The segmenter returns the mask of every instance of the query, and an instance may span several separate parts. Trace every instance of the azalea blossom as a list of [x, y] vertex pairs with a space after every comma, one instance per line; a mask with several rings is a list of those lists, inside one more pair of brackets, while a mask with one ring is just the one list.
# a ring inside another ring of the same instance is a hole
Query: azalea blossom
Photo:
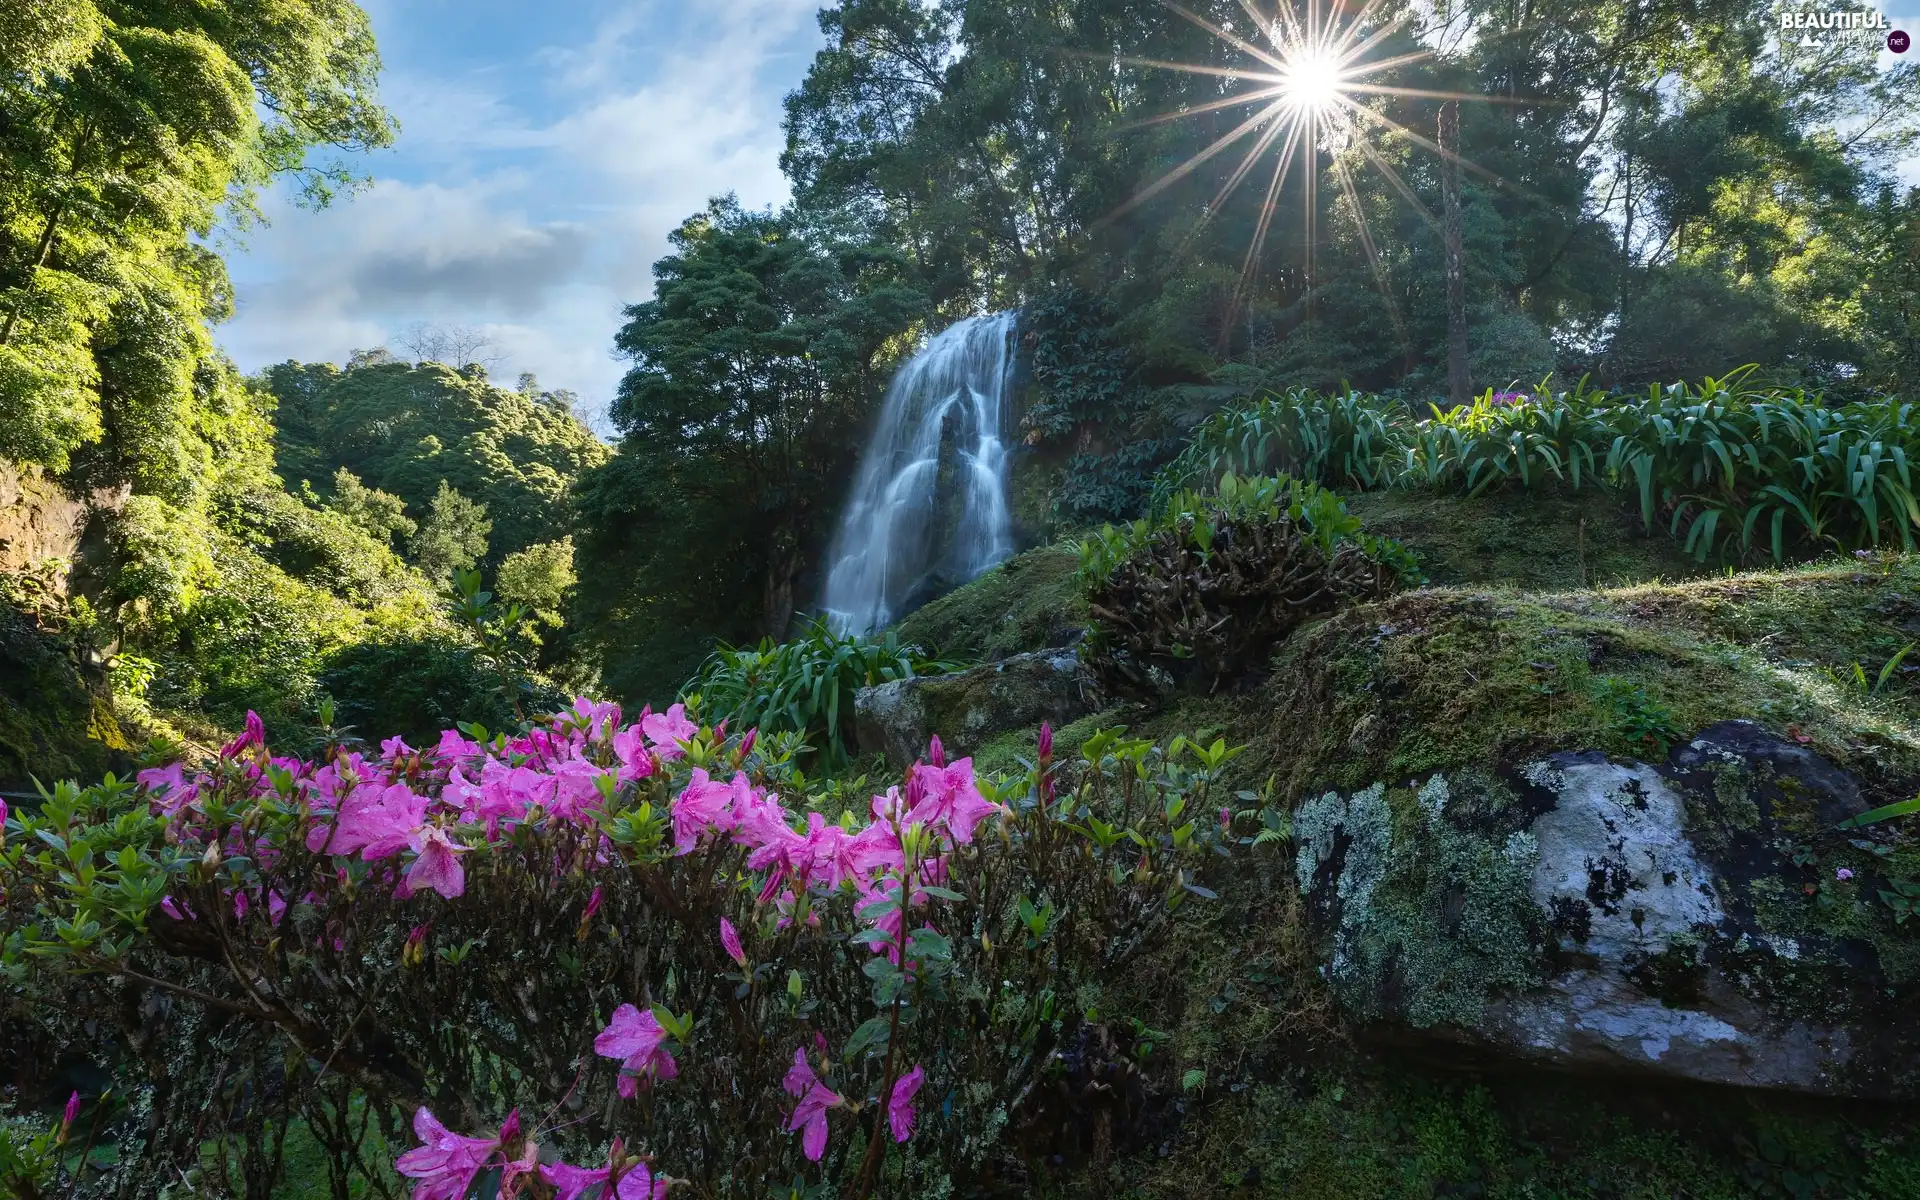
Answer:
[[[611, 1167], [589, 1169], [574, 1167], [563, 1162], [543, 1165], [539, 1169], [542, 1178], [555, 1188], [555, 1200], [576, 1200], [589, 1189], [605, 1183], [611, 1175]], [[646, 1162], [639, 1162], [624, 1170], [612, 1193], [619, 1200], [666, 1200], [669, 1183], [664, 1179], [654, 1177]]]
[[664, 713], [648, 713], [643, 715], [639, 723], [642, 732], [649, 744], [661, 758], [670, 760], [682, 757], [684, 753], [682, 743], [689, 741], [698, 734], [698, 726], [686, 717], [684, 704], [675, 703]]
[[904, 1143], [911, 1137], [916, 1115], [913, 1101], [924, 1081], [924, 1072], [921, 1066], [917, 1065], [897, 1079], [888, 1101], [887, 1110], [890, 1127], [897, 1142]]
[[738, 965], [745, 967], [748, 961], [737, 931], [731, 922], [723, 916], [720, 920], [720, 940], [724, 950]]
[[418, 855], [405, 873], [401, 891], [395, 894], [410, 895], [415, 891], [431, 889], [450, 901], [464, 893], [464, 872], [456, 856], [469, 852], [469, 848], [455, 843], [439, 826], [429, 826], [417, 831], [410, 840]]
[[643, 1012], [631, 1004], [623, 1004], [616, 1009], [610, 1023], [595, 1039], [594, 1050], [599, 1056], [621, 1060], [617, 1089], [623, 1098], [633, 1098], [637, 1093], [638, 1082], [641, 1077], [651, 1077], [665, 1082], [677, 1076], [677, 1062], [663, 1047], [668, 1034], [651, 1011]]
[[793, 1062], [782, 1083], [788, 1094], [798, 1097], [798, 1103], [787, 1125], [788, 1132], [801, 1131], [803, 1152], [810, 1161], [818, 1161], [823, 1157], [828, 1133], [826, 1111], [844, 1103], [844, 1098], [832, 1091], [819, 1081], [807, 1059], [805, 1047], [798, 1047]]
[[411, 1200], [462, 1200], [477, 1175], [499, 1147], [501, 1140], [467, 1137], [448, 1131], [423, 1105], [414, 1113], [413, 1128], [422, 1145], [401, 1155], [394, 1165], [397, 1173], [415, 1180]]

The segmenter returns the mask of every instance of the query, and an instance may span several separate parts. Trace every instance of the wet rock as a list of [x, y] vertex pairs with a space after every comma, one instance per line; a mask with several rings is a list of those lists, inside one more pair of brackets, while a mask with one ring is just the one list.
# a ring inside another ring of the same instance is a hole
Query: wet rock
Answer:
[[1073, 650], [1046, 650], [1017, 655], [955, 674], [899, 680], [859, 690], [855, 703], [857, 739], [862, 752], [883, 752], [894, 766], [904, 766], [925, 754], [929, 738], [937, 731], [951, 755], [969, 755], [996, 735], [1048, 721], [1059, 727], [1099, 709], [1101, 697], [1093, 680]]
[[1324, 932], [1326, 974], [1350, 1012], [1397, 1029], [1558, 1066], [1832, 1095], [1906, 1099], [1920, 1094], [1913, 1065], [1920, 1041], [1900, 1014], [1920, 987], [1920, 932], [1899, 925], [1876, 891], [1888, 848], [1832, 826], [1865, 808], [1857, 779], [1749, 721], [1712, 725], [1657, 766], [1584, 751], [1546, 756], [1508, 774], [1463, 772], [1431, 776], [1416, 786], [1320, 796], [1296, 810], [1297, 877]]

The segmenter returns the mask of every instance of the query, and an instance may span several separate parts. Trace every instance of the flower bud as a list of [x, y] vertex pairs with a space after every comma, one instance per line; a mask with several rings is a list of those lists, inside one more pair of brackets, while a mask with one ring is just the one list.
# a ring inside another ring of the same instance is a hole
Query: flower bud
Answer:
[[738, 755], [743, 759], [751, 754], [757, 735], [757, 728], [750, 728], [742, 739]]
[[929, 749], [929, 763], [936, 768], [944, 768], [946, 761], [944, 749], [940, 737], [936, 734], [930, 738]]

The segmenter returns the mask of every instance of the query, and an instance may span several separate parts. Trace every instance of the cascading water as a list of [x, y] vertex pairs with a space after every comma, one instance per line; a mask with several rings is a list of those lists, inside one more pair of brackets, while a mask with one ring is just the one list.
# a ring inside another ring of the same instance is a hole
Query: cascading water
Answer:
[[1002, 440], [1003, 411], [1014, 361], [1011, 343], [1017, 314], [1009, 312], [965, 319], [941, 332], [899, 370], [889, 387], [875, 431], [861, 458], [851, 495], [831, 546], [822, 606], [829, 624], [840, 632], [860, 632], [887, 626], [938, 587], [970, 580], [1012, 553], [1012, 531], [1006, 499], [1007, 452]]

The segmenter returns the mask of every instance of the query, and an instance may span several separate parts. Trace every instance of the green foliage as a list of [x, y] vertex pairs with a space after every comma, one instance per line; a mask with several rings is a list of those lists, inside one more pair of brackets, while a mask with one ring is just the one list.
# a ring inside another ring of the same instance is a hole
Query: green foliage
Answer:
[[1080, 575], [1095, 622], [1089, 631], [1089, 656], [1114, 685], [1135, 689], [1160, 686], [1156, 677], [1197, 679], [1210, 687], [1261, 669], [1275, 644], [1307, 618], [1356, 601], [1383, 597], [1404, 581], [1418, 580], [1418, 565], [1403, 546], [1365, 533], [1335, 493], [1294, 478], [1225, 475], [1210, 494], [1181, 491], [1169, 497], [1153, 516], [1120, 528], [1106, 526], [1080, 544]]
[[405, 502], [393, 494], [366, 487], [357, 476], [343, 467], [335, 471], [332, 483], [333, 494], [326, 506], [369, 535], [389, 543], [396, 539], [411, 538], [419, 524], [405, 515]]
[[1674, 724], [1671, 710], [1649, 696], [1644, 686], [1611, 676], [1602, 676], [1594, 680], [1594, 701], [1611, 722], [1617, 737], [1629, 744], [1643, 746], [1656, 758], [1665, 756], [1670, 747], [1684, 735]]
[[810, 231], [788, 217], [746, 212], [727, 199], [686, 221], [672, 236], [673, 253], [656, 264], [656, 299], [632, 306], [616, 344], [633, 362], [611, 411], [622, 436], [618, 457], [583, 480], [576, 499], [583, 621], [602, 650], [607, 681], [619, 695], [662, 697], [694, 670], [716, 638], [737, 643], [784, 635], [793, 616], [810, 598], [797, 593], [805, 570], [827, 539], [849, 478], [862, 427], [904, 343], [900, 336], [924, 314], [922, 294], [903, 284], [900, 257]]
[[180, 504], [212, 469], [227, 368], [215, 353], [206, 324], [225, 315], [230, 301], [223, 266], [194, 236], [207, 234], [224, 203], [246, 218], [254, 189], [279, 175], [291, 177], [317, 203], [347, 178], [338, 168], [309, 164], [307, 151], [321, 145], [358, 149], [389, 142], [393, 126], [372, 98], [378, 63], [364, 13], [352, 3], [305, 1], [239, 11], [65, 1], [13, 6], [0, 23], [10, 68], [0, 86], [0, 147], [8, 168], [0, 187], [0, 260], [9, 264], [0, 284], [0, 453], [63, 469], [87, 446], [80, 465], [99, 483], [129, 482]]
[[555, 541], [537, 544], [507, 556], [498, 573], [495, 588], [505, 601], [523, 606], [543, 624], [554, 627], [564, 624], [561, 613], [579, 579], [574, 571], [574, 547], [571, 535]]
[[1296, 467], [1330, 486], [1455, 488], [1471, 496], [1499, 488], [1614, 486], [1633, 494], [1649, 531], [1658, 519], [1696, 560], [1764, 554], [1778, 562], [1796, 554], [1892, 543], [1911, 548], [1920, 519], [1911, 459], [1920, 455], [1920, 430], [1911, 419], [1910, 405], [1895, 398], [1875, 398], [1832, 407], [1804, 391], [1746, 385], [1743, 371], [1729, 378], [1652, 389], [1641, 398], [1590, 391], [1583, 383], [1572, 391], [1504, 400], [1488, 392], [1473, 403], [1413, 421], [1393, 399], [1346, 394], [1331, 400], [1301, 390], [1227, 409], [1198, 428], [1192, 443], [1161, 475], [1161, 491], [1235, 471]]
[[[292, 485], [305, 481], [332, 492], [326, 503], [370, 527], [384, 522], [390, 532], [420, 540], [426, 532], [409, 533], [403, 520], [429, 524], [445, 490], [481, 507], [492, 526], [486, 547], [477, 548], [469, 513], [451, 539], [439, 536], [421, 544], [435, 556], [427, 573], [438, 579], [455, 565], [484, 561], [493, 567], [508, 554], [566, 534], [568, 498], [579, 475], [607, 459], [607, 449], [578, 419], [530, 395], [490, 385], [479, 368], [459, 370], [432, 361], [414, 365], [389, 361], [341, 369], [330, 364], [283, 363], [267, 369], [260, 381], [276, 402], [276, 444], [281, 472]], [[383, 494], [402, 500], [405, 512], [397, 512]]]
[[854, 693], [861, 687], [955, 669], [955, 665], [928, 657], [918, 646], [903, 643], [893, 630], [879, 635], [837, 634], [822, 624], [814, 624], [800, 635], [778, 644], [766, 638], [755, 648], [718, 648], [683, 690], [690, 698], [697, 696], [703, 718], [774, 733], [801, 733], [828, 768], [844, 766], [852, 757], [854, 744]]
[[442, 480], [409, 546], [414, 561], [429, 578], [444, 578], [456, 571], [470, 570], [486, 555], [493, 522], [486, 519], [486, 506], [469, 500]]
[[[404, 630], [348, 644], [325, 656], [316, 673], [316, 690], [334, 700], [337, 725], [361, 736], [396, 735], [419, 747], [430, 744], [443, 730], [474, 721], [490, 729], [510, 728], [516, 720], [509, 693], [503, 693], [500, 675], [477, 647], [443, 633], [418, 633]], [[534, 692], [544, 703], [552, 694], [536, 686]]]

